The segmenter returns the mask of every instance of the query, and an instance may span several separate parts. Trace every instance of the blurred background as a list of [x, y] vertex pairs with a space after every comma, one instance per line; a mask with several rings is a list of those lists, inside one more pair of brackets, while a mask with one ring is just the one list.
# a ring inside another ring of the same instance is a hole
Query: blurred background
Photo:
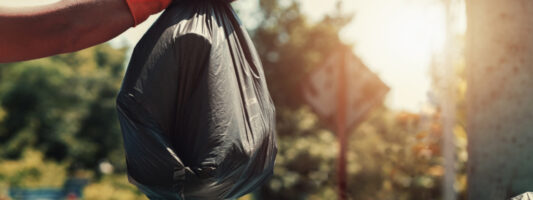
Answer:
[[[461, 0], [350, 0], [334, 1], [312, 0], [241, 0], [232, 4], [252, 37], [263, 62], [269, 88], [277, 108], [277, 125], [279, 151], [273, 178], [256, 192], [241, 198], [250, 200], [337, 199], [337, 166], [339, 147], [335, 129], [316, 112], [316, 106], [326, 102], [310, 103], [303, 89], [312, 73], [325, 65], [334, 57], [336, 52], [348, 53], [357, 61], [357, 67], [371, 72], [373, 79], [359, 84], [383, 83], [388, 89], [385, 96], [362, 101], [370, 106], [346, 131], [346, 173], [348, 199], [465, 199], [467, 181], [466, 174], [467, 151], [465, 95], [466, 90], [464, 48], [466, 25], [465, 3]], [[115, 110], [115, 99], [133, 47], [158, 16], [152, 16], [140, 26], [131, 29], [107, 43], [77, 52], [24, 62], [0, 64], [0, 199], [12, 199], [28, 190], [44, 193], [73, 186], [69, 198], [98, 199], [147, 199], [136, 188], [127, 182], [122, 138]], [[28, 6], [56, 2], [44, 0], [0, 0], [0, 6]], [[372, 89], [347, 88], [363, 98], [372, 95]], [[359, 110], [357, 106], [348, 112]]]

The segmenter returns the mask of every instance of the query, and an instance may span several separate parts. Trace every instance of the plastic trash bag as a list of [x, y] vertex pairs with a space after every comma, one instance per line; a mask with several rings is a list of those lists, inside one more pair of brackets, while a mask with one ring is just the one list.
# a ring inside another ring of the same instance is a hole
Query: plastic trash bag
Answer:
[[265, 77], [259, 57], [246, 31], [227, 1], [179, 1], [170, 6], [151, 27], [134, 49], [117, 102], [117, 108], [124, 141], [129, 180], [151, 199], [224, 199], [236, 198], [256, 189], [272, 175], [274, 162], [277, 149], [275, 135], [275, 110], [265, 82]]
[[533, 192], [528, 192], [524, 193], [510, 199], [511, 200], [533, 200]]

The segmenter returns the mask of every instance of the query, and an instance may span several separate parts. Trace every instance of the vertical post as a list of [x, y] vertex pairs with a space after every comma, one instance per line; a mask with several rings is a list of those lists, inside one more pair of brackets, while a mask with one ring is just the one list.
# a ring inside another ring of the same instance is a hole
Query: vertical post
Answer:
[[506, 0], [466, 0], [467, 18], [467, 79], [468, 159], [468, 199], [475, 200], [494, 200], [507, 199], [533, 189], [533, 89], [533, 1], [527, 0], [510, 1]]
[[455, 72], [453, 62], [453, 46], [452, 17], [451, 6], [452, 0], [444, 0], [446, 17], [446, 43], [444, 51], [444, 58], [443, 62], [445, 70], [444, 77], [444, 85], [443, 87], [444, 91], [441, 98], [442, 100], [442, 116], [443, 138], [442, 142], [443, 164], [444, 171], [442, 188], [443, 196], [443, 200], [456, 200], [456, 194], [454, 186], [456, 177], [456, 172], [455, 165], [456, 161], [455, 157], [456, 153], [455, 141], [455, 136], [453, 131], [455, 126], [455, 116], [456, 114], [455, 109], [456, 105], [455, 103], [456, 99], [455, 90], [456, 85]]
[[345, 65], [347, 64], [346, 59], [346, 53], [349, 53], [343, 51], [342, 53], [339, 72], [338, 74], [337, 101], [337, 110], [336, 125], [339, 144], [339, 152], [337, 173], [338, 189], [338, 196], [339, 200], [346, 200], [347, 198], [346, 163], [346, 150], [347, 146], [346, 127], [345, 122], [346, 124], [346, 88], [347, 86]]

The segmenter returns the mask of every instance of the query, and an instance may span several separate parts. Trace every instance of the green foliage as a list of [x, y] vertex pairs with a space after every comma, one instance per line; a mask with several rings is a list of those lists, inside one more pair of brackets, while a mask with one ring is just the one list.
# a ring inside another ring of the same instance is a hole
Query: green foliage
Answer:
[[[95, 170], [101, 161], [110, 161], [118, 173], [102, 176], [90, 184], [84, 191], [86, 199], [147, 199], [132, 185], [127, 183], [121, 135], [114, 106], [124, 69], [125, 49], [114, 49], [105, 44], [76, 53], [61, 55], [27, 62], [0, 64], [0, 147], [0, 199], [2, 195], [2, 186], [55, 187], [63, 183], [67, 168], [74, 169], [82, 168]], [[338, 144], [334, 133], [327, 129], [304, 102], [300, 93], [305, 76], [316, 67], [320, 66], [331, 53], [351, 47], [340, 40], [338, 33], [351, 19], [350, 15], [339, 14], [328, 16], [318, 23], [309, 22], [302, 13], [296, 0], [282, 6], [278, 0], [260, 0], [261, 10], [264, 17], [257, 29], [253, 31], [253, 38], [263, 63], [270, 91], [277, 108], [277, 131], [279, 135], [279, 151], [273, 178], [256, 193], [242, 199], [291, 199], [336, 199], [336, 165]], [[441, 137], [440, 118], [438, 111], [424, 116], [410, 113], [397, 112], [381, 107], [371, 114], [358, 128], [350, 133], [348, 153], [348, 196], [353, 199], [438, 199], [442, 172], [439, 141]], [[463, 126], [458, 126], [456, 134], [466, 138]], [[458, 155], [462, 158], [460, 169], [464, 170], [465, 156]], [[459, 187], [464, 186], [465, 179], [460, 175]], [[460, 144], [464, 151], [466, 143], [463, 139]]]
[[304, 103], [301, 94], [301, 87], [308, 72], [317, 67], [332, 53], [336, 51], [343, 50], [350, 47], [342, 42], [339, 37], [339, 32], [351, 19], [351, 15], [340, 15], [328, 16], [318, 23], [310, 23], [301, 12], [299, 5], [296, 1], [290, 1], [289, 6], [280, 6], [279, 1], [261, 0], [260, 4], [264, 18], [262, 22], [254, 32], [254, 40], [263, 63], [264, 68], [270, 92], [277, 107], [284, 107], [297, 108]]
[[[439, 196], [442, 173], [440, 147], [441, 132], [438, 114], [423, 116], [410, 113], [394, 112], [382, 107], [373, 112], [369, 118], [360, 125], [358, 129], [351, 132], [347, 157], [348, 161], [348, 196], [353, 199], [433, 199]], [[278, 157], [276, 163], [274, 176], [269, 183], [264, 186], [259, 193], [263, 199], [335, 199], [337, 195], [336, 190], [336, 164], [338, 148], [338, 144], [334, 133], [322, 128], [315, 115], [308, 108], [304, 107], [296, 111], [282, 111], [281, 115], [287, 115], [288, 124], [293, 124], [296, 133], [280, 137]]]
[[110, 155], [122, 154], [121, 137], [114, 107], [115, 96], [120, 86], [126, 49], [114, 49], [107, 45], [102, 45], [75, 53], [55, 56], [38, 60], [0, 65], [0, 131], [0, 156], [12, 159], [20, 158], [25, 149], [32, 148], [43, 152], [46, 158], [51, 158], [59, 161], [70, 160], [74, 166], [94, 168], [102, 160], [107, 159], [119, 166], [123, 166], [123, 157]]
[[297, 116], [299, 122], [296, 126], [302, 127], [300, 134], [293, 136], [287, 136], [280, 139], [278, 145], [279, 149], [274, 172], [274, 176], [268, 184], [263, 189], [261, 193], [265, 199], [303, 199], [314, 194], [326, 192], [333, 189], [335, 165], [334, 164], [337, 153], [336, 137], [329, 131], [321, 129], [311, 132], [307, 132], [317, 128], [316, 126], [317, 122], [315, 116], [306, 108], [300, 110], [292, 116]]
[[60, 188], [63, 184], [66, 178], [66, 173], [67, 163], [58, 163], [50, 161], [45, 161], [41, 153], [27, 148], [24, 152], [20, 160], [16, 161], [6, 160], [0, 160], [0, 198], [7, 195], [7, 187], [14, 187], [37, 188]]
[[[277, 108], [277, 129], [279, 136], [279, 151], [276, 163], [274, 177], [255, 195], [260, 199], [337, 199], [336, 175], [337, 143], [335, 135], [324, 126], [310, 110], [302, 99], [301, 88], [305, 78], [315, 67], [319, 67], [333, 52], [352, 48], [339, 39], [338, 33], [351, 19], [350, 15], [337, 14], [326, 17], [317, 23], [310, 23], [301, 12], [297, 2], [291, 1], [283, 7], [278, 1], [260, 0], [264, 20], [254, 32], [254, 38], [263, 63], [270, 91]], [[409, 113], [395, 112], [383, 107], [377, 110], [352, 133], [349, 141], [348, 160], [348, 196], [353, 199], [436, 199], [440, 194], [440, 185], [442, 173], [440, 149], [440, 120], [438, 112], [421, 115]]]
[[440, 146], [441, 132], [438, 114], [423, 116], [416, 114], [401, 112], [394, 112], [383, 108], [376, 112], [355, 131], [351, 135], [349, 151], [352, 155], [348, 161], [358, 165], [358, 170], [350, 175], [349, 195], [357, 199], [433, 199], [439, 196], [441, 178], [443, 171], [440, 161]]
[[105, 176], [97, 182], [92, 183], [85, 188], [83, 192], [84, 194], [84, 199], [89, 200], [147, 200], [146, 196], [139, 191], [138, 191], [136, 187], [129, 183], [125, 174], [118, 174], [114, 175]]

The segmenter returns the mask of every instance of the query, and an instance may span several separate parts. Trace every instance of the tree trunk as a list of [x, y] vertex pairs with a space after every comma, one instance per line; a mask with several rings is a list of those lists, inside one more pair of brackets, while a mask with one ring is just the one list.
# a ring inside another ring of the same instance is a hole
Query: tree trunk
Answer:
[[527, 0], [467, 0], [467, 7], [468, 29], [467, 33], [468, 93], [468, 120], [469, 146], [468, 193], [469, 199], [506, 199], [527, 191], [533, 191], [533, 1]]

